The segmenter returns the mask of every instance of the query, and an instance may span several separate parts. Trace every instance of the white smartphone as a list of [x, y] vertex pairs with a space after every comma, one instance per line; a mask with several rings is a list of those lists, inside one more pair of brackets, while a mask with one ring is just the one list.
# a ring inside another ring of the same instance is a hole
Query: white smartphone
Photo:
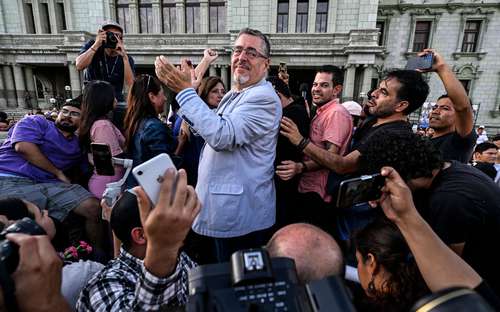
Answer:
[[[160, 188], [163, 181], [163, 175], [168, 168], [173, 168], [177, 174], [176, 168], [171, 159], [166, 153], [162, 153], [151, 159], [139, 165], [132, 170], [134, 176], [140, 185], [144, 190], [148, 196], [152, 204], [155, 205], [157, 204], [159, 196]], [[174, 188], [176, 184], [174, 181]]]

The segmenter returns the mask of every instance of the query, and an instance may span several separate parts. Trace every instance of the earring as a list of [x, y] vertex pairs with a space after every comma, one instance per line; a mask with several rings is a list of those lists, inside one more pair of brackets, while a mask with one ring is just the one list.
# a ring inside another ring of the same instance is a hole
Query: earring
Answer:
[[369, 283], [368, 284], [368, 288], [367, 286], [368, 293], [372, 294], [373, 295], [377, 294], [376, 293], [376, 289], [374, 283], [374, 277], [373, 274]]

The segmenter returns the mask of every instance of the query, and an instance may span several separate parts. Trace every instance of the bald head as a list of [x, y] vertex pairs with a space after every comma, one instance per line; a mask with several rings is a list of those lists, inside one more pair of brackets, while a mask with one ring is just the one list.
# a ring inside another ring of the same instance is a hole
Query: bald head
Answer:
[[314, 280], [318, 280], [331, 275], [342, 275], [344, 271], [344, 265], [342, 253], [340, 248], [334, 239], [328, 234], [317, 227], [309, 224], [297, 223], [285, 227], [276, 232], [267, 244], [267, 248], [271, 257], [286, 257], [294, 259], [296, 266], [298, 277], [301, 283], [307, 283]]

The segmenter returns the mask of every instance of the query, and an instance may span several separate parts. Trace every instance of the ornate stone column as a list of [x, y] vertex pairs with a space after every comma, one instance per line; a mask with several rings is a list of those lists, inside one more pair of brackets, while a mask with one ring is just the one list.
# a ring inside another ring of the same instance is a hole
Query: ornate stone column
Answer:
[[10, 108], [15, 108], [17, 107], [17, 103], [16, 94], [13, 75], [12, 72], [12, 66], [8, 65], [4, 66], [3, 67], [3, 73], [5, 89], [5, 94], [7, 101], [7, 106]]
[[38, 108], [37, 98], [35, 90], [35, 85], [32, 67], [26, 65], [25, 69], [25, 73], [26, 85], [27, 93], [30, 96], [25, 99], [30, 101], [26, 104], [28, 108]]
[[[7, 107], [7, 99], [6, 97], [5, 86], [3, 78], [3, 70], [0, 70], [0, 109], [8, 108]], [[4, 67], [2, 66], [0, 66], [0, 67]]]
[[70, 83], [72, 95], [72, 99], [76, 97], [82, 93], [81, 87], [80, 76], [78, 71], [74, 62], [68, 62], [68, 67], [70, 79]]
[[17, 64], [13, 66], [13, 69], [15, 85], [18, 108], [23, 108], [23, 109], [27, 108], [27, 106], [25, 100], [26, 91], [26, 87], [24, 79], [23, 67]]
[[217, 74], [216, 69], [214, 65], [210, 65], [209, 70], [209, 75], [212, 76], [216, 76]]
[[208, 0], [200, 0], [200, 32], [203, 33], [209, 33], [209, 4]]
[[366, 95], [371, 88], [371, 83], [373, 72], [373, 65], [369, 64], [365, 65], [364, 66], [363, 81], [361, 91], [363, 93]]
[[353, 99], [355, 76], [356, 68], [354, 64], [348, 64], [346, 67], [346, 72], [344, 82], [344, 93], [343, 91], [342, 101], [351, 100]]
[[221, 65], [221, 78], [225, 86], [228, 90], [232, 87], [231, 86], [229, 79], [228, 80], [229, 76], [228, 65]]
[[160, 0], [153, 0], [152, 3], [153, 24], [153, 33], [154, 33], [158, 34], [162, 32], [162, 30], [161, 7]]
[[185, 16], [185, 5], [184, 0], [176, 0], [176, 11], [177, 29], [177, 33], [186, 33]]
[[137, 0], [131, 0], [129, 6], [129, 11], [131, 23], [131, 33], [139, 33], [140, 28], [139, 25], [139, 12]]

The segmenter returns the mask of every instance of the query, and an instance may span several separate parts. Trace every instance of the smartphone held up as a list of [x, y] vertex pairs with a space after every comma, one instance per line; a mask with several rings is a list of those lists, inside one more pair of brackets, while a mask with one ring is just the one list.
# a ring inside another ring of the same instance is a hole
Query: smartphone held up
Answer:
[[348, 209], [357, 204], [363, 203], [379, 199], [382, 194], [381, 190], [385, 184], [385, 177], [379, 174], [375, 174], [371, 175], [365, 175], [356, 178], [345, 180], [340, 183], [339, 192], [337, 198], [337, 207], [343, 209]]
[[[159, 197], [161, 186], [163, 182], [163, 176], [167, 169], [172, 168], [177, 172], [176, 168], [173, 162], [170, 157], [166, 153], [162, 153], [151, 159], [139, 165], [132, 170], [132, 172], [139, 184], [144, 190], [153, 205], [157, 204]], [[175, 194], [175, 190], [174, 188], [172, 194]], [[176, 183], [175, 182], [173, 186], [175, 189]]]
[[434, 58], [432, 53], [427, 53], [427, 54], [420, 56], [413, 57], [409, 59], [405, 68], [407, 70], [424, 70], [424, 71], [432, 69], [433, 61], [434, 63]]

